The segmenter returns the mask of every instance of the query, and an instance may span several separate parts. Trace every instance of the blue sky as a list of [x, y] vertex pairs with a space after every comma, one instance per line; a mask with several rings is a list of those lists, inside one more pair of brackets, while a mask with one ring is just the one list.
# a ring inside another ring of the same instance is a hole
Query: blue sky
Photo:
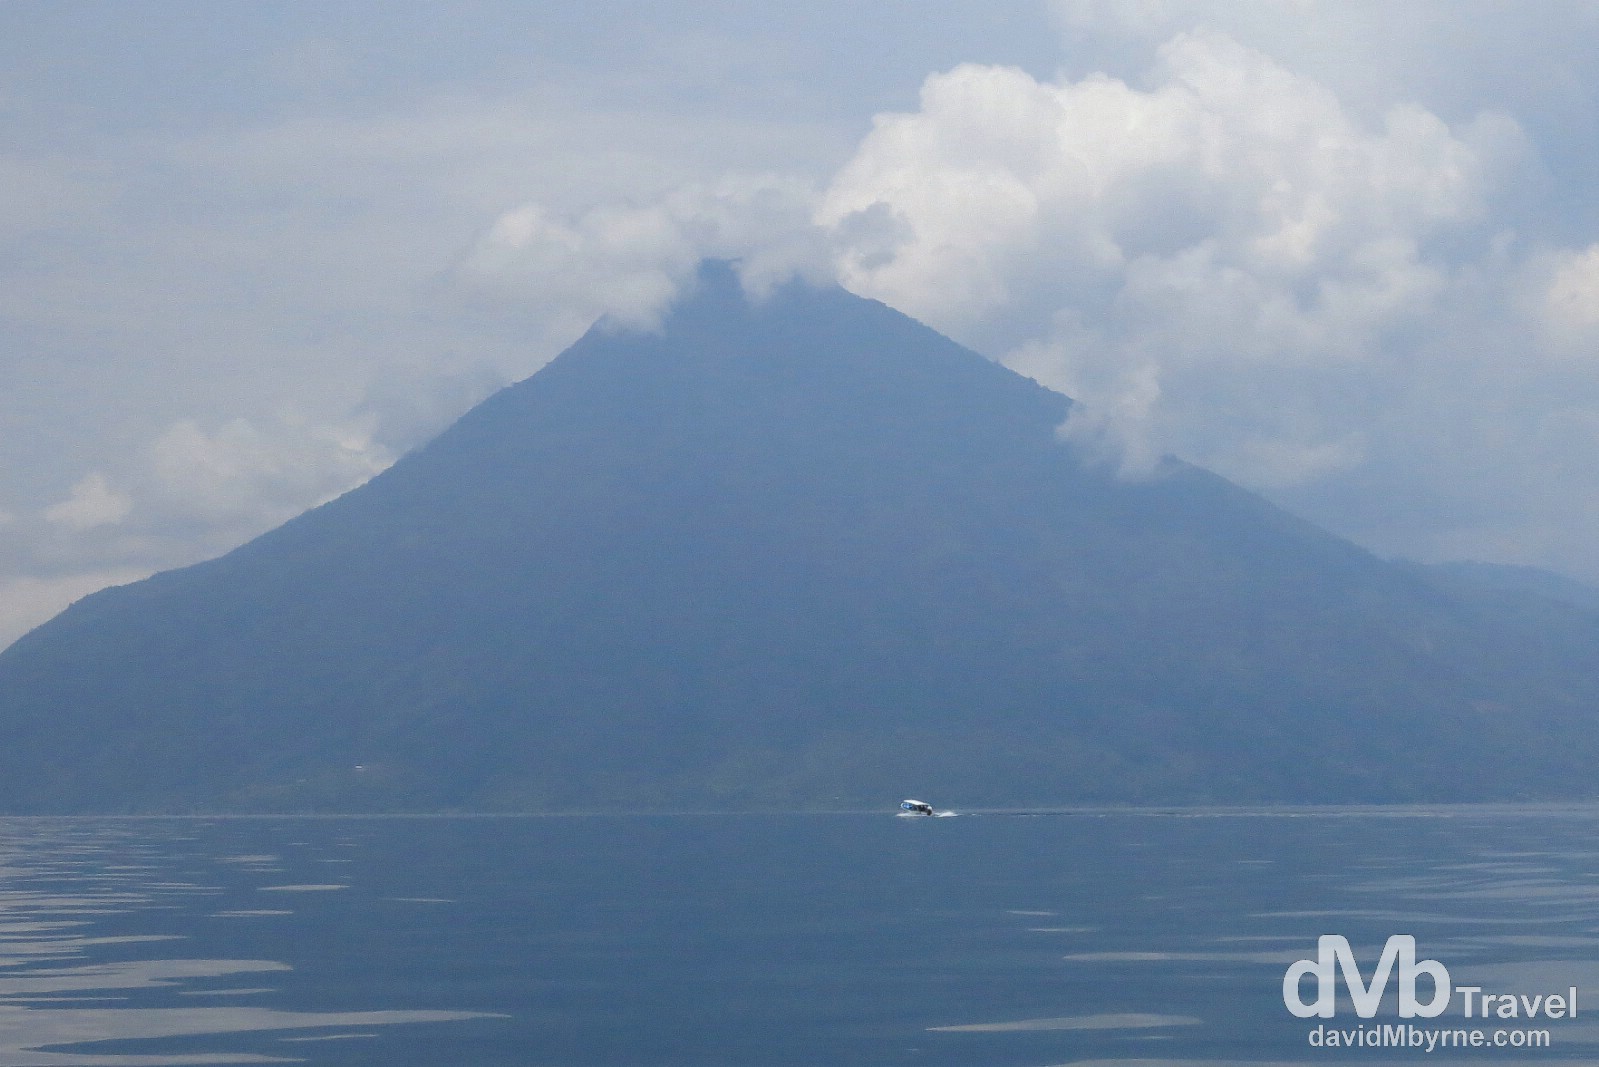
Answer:
[[752, 288], [798, 271], [882, 300], [1083, 401], [1062, 439], [1137, 478], [1165, 451], [1209, 466], [1386, 555], [1533, 563], [1599, 581], [1599, 471], [1599, 201], [1595, 201], [1599, 10], [1583, 3], [1063, 0], [982, 9], [969, 3], [349, 3], [94, 3], [0, 0], [0, 644], [95, 588], [214, 555], [377, 472], [496, 386], [532, 373], [600, 314], [648, 325], [703, 255], [740, 256]]

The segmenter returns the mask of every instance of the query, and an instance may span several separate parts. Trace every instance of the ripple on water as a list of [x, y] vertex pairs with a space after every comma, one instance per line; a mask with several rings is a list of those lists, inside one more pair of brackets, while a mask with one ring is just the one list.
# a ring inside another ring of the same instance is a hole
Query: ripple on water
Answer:
[[276, 885], [257, 887], [262, 892], [328, 892], [344, 890], [350, 887], [346, 884], [307, 883], [309, 884], [294, 884]]
[[1142, 1013], [1108, 1013], [1102, 1014], [1029, 1019], [998, 1022], [940, 1026], [928, 1028], [930, 1032], [953, 1033], [982, 1033], [1141, 1029], [1196, 1025], [1201, 1024], [1202, 1020], [1189, 1016]]

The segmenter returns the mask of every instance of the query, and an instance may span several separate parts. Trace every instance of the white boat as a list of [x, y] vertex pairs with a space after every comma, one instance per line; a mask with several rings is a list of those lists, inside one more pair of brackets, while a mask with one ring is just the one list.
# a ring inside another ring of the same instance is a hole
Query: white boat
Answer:
[[904, 813], [931, 816], [935, 814], [933, 807], [929, 804], [918, 800], [908, 799], [902, 801], [900, 807]]

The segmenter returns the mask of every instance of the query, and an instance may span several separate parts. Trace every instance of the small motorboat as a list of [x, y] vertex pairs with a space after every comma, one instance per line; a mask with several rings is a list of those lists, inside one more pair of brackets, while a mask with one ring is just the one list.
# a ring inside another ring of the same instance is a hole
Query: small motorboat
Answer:
[[931, 816], [935, 814], [932, 805], [918, 800], [908, 799], [902, 801], [900, 807], [904, 813]]

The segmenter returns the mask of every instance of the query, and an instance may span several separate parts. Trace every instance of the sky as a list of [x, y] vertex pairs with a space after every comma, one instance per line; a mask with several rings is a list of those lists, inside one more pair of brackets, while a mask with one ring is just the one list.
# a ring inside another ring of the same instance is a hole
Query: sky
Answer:
[[649, 329], [706, 256], [736, 258], [752, 293], [795, 274], [881, 300], [1077, 400], [1062, 444], [1139, 479], [1166, 453], [1206, 466], [1385, 556], [1540, 565], [1594, 583], [1599, 576], [1599, 114], [1599, 6], [1575, 0], [1224, 0], [1060, 0], [990, 5], [940, 0], [754, 5], [730, 0], [518, 2], [0, 0], [0, 647], [91, 591], [217, 555], [374, 475], [498, 387], [532, 374], [601, 316]]

